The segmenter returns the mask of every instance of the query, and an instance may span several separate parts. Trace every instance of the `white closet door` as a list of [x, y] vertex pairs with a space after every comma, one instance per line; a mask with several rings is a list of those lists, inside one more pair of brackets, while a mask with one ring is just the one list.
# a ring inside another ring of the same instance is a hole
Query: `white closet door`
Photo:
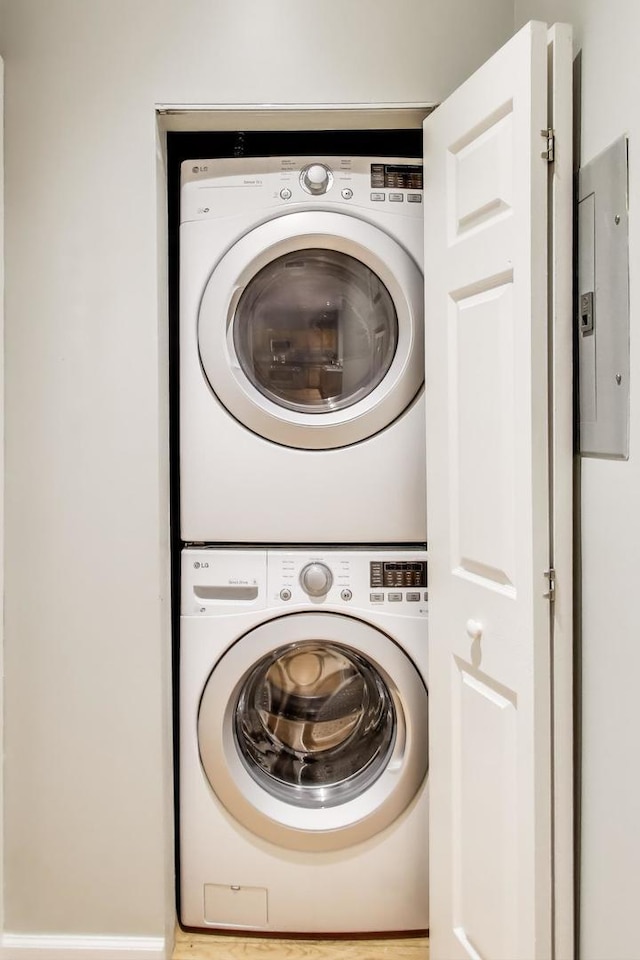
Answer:
[[[4, 635], [3, 631], [4, 615], [4, 449], [4, 271], [4, 63], [0, 57], [0, 544], [2, 548], [0, 552], [0, 675], [4, 676]], [[0, 925], [4, 926], [4, 921], [2, 904], [4, 900], [3, 893], [2, 878], [0, 878]], [[0, 822], [0, 860], [3, 856], [4, 844], [3, 828]], [[0, 715], [4, 714], [3, 693], [2, 686], [0, 683]], [[3, 794], [3, 773], [0, 768], [0, 798]], [[0, 750], [3, 745], [3, 736], [0, 732]]]
[[[431, 959], [542, 960], [553, 955], [553, 852], [552, 607], [548, 573], [552, 560], [552, 432], [550, 428], [549, 323], [549, 203], [552, 165], [541, 155], [548, 145], [540, 133], [549, 126], [547, 26], [531, 22], [425, 121], [425, 243], [428, 538], [430, 551], [430, 819]], [[566, 251], [565, 269], [570, 269], [571, 249]]]

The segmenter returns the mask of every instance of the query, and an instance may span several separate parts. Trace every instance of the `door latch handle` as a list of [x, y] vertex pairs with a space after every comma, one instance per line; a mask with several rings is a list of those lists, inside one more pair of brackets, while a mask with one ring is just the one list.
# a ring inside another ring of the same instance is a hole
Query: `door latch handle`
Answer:
[[466, 632], [471, 639], [475, 641], [481, 639], [483, 632], [483, 626], [480, 622], [473, 619], [469, 619], [466, 624]]

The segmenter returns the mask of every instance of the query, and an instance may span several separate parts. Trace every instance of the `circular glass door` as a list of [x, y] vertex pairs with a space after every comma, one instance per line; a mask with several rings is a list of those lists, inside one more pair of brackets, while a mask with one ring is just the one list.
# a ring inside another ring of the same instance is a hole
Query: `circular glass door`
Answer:
[[319, 414], [351, 406], [373, 391], [389, 371], [398, 342], [398, 321], [392, 298], [378, 276], [364, 263], [345, 253], [320, 248], [293, 252], [277, 258], [259, 271], [247, 285], [237, 305], [233, 326], [235, 352], [244, 374], [263, 396], [287, 409]]
[[307, 641], [281, 648], [261, 659], [249, 673], [241, 689], [234, 711], [234, 731], [237, 748], [249, 774], [269, 793], [288, 802], [305, 807], [321, 807], [345, 802], [356, 797], [370, 786], [386, 765], [393, 747], [397, 722], [393, 699], [385, 682], [372, 664], [354, 651], [335, 643]]
[[423, 287], [421, 270], [404, 248], [380, 229], [353, 216], [314, 211], [288, 214], [259, 225], [238, 240], [216, 264], [203, 293], [198, 318], [198, 341], [203, 372], [215, 396], [242, 425], [270, 441], [304, 449], [324, 449], [350, 445], [374, 435], [394, 421], [415, 399], [423, 384]]
[[298, 613], [268, 621], [245, 634], [217, 661], [205, 685], [198, 710], [198, 742], [203, 772], [218, 799], [232, 816], [253, 832], [281, 846], [301, 850], [341, 849], [368, 838], [388, 826], [408, 805], [426, 780], [428, 750], [426, 685], [414, 665], [390, 637], [366, 623], [344, 615], [324, 613]]

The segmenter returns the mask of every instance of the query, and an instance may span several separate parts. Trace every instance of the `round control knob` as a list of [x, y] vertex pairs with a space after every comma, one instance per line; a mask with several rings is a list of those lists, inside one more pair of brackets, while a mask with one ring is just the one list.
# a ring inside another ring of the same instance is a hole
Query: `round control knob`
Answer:
[[327, 192], [332, 182], [332, 175], [330, 170], [322, 164], [311, 164], [302, 171], [301, 176], [301, 184], [306, 191], [314, 195], [321, 195]]
[[318, 597], [326, 595], [330, 589], [333, 581], [333, 576], [331, 570], [323, 563], [317, 562], [313, 562], [306, 565], [302, 570], [300, 574], [300, 583], [303, 589], [309, 596]]

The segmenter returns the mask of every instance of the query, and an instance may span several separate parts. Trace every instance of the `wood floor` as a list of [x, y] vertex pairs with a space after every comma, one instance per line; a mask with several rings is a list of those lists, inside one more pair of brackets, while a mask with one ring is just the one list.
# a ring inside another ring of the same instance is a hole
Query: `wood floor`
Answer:
[[412, 938], [369, 940], [279, 940], [255, 938], [244, 938], [186, 933], [178, 929], [176, 933], [176, 943], [172, 960], [429, 960], [428, 938]]

